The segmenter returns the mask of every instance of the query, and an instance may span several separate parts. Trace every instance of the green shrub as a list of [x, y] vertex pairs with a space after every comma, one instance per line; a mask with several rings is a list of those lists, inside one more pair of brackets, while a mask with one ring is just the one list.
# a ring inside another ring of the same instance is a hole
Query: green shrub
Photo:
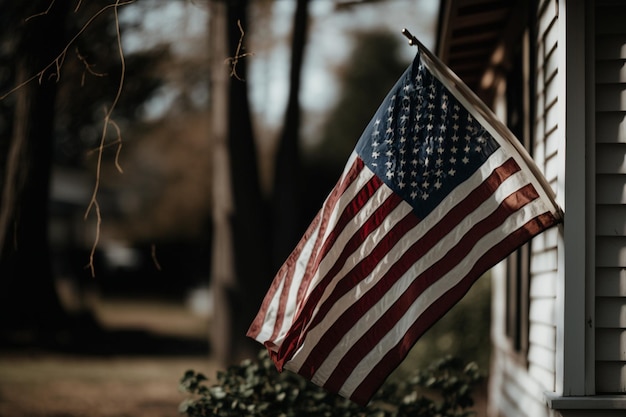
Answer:
[[469, 409], [473, 406], [472, 390], [483, 378], [474, 362], [463, 367], [459, 359], [448, 357], [436, 361], [424, 370], [418, 370], [407, 380], [387, 380], [367, 407], [362, 407], [340, 396], [328, 392], [289, 370], [278, 374], [266, 350], [262, 350], [257, 361], [248, 360], [228, 368], [226, 372], [217, 372], [217, 383], [211, 386], [206, 385], [207, 379], [203, 374], [188, 370], [182, 378], [180, 388], [189, 395], [180, 405], [179, 412], [190, 417], [213, 416], [237, 417], [244, 416], [283, 417], [323, 416], [334, 417], [400, 417], [409, 416], [432, 417], [465, 417], [475, 413]]

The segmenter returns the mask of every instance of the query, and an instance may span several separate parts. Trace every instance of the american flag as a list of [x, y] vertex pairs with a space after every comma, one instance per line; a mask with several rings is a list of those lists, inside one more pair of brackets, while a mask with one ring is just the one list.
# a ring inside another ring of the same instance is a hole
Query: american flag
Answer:
[[421, 48], [416, 58], [388, 94], [359, 140], [340, 178], [299, 243], [278, 272], [247, 335], [266, 346], [279, 371], [286, 369], [297, 373], [330, 391], [364, 405], [405, 357], [421, 335], [459, 301], [482, 274], [532, 237], [561, 221], [561, 213], [546, 182], [523, 149], [516, 145], [512, 134], [487, 111], [452, 72], [426, 50]]

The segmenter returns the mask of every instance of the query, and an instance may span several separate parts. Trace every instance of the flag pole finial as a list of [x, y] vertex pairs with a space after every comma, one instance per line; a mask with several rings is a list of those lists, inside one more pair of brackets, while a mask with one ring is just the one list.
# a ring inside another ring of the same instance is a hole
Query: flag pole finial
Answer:
[[409, 45], [413, 46], [418, 45], [418, 43], [416, 37], [411, 34], [406, 28], [402, 28], [402, 33], [408, 40]]

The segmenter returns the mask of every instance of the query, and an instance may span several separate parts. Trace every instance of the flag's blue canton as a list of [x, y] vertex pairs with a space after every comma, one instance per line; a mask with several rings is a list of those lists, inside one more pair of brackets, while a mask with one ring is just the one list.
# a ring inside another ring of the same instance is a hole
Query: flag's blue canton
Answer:
[[368, 167], [392, 189], [413, 207], [417, 216], [423, 219], [442, 201], [449, 192], [472, 175], [499, 146], [495, 139], [480, 125], [456, 99], [430, 72], [421, 62], [418, 54], [414, 61], [390, 92], [359, 140], [355, 150]]

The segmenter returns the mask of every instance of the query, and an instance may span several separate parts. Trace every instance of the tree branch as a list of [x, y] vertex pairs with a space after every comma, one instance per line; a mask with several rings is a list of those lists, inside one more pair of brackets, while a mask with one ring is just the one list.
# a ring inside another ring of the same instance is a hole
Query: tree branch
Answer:
[[117, 0], [114, 6], [115, 23], [117, 43], [121, 65], [121, 70], [117, 93], [107, 112], [106, 108], [103, 127], [98, 153], [96, 175], [96, 180], [91, 199], [84, 216], [85, 220], [87, 219], [89, 214], [93, 208], [96, 212], [97, 224], [96, 236], [91, 250], [87, 267], [90, 269], [92, 277], [95, 277], [94, 257], [99, 241], [100, 234], [101, 216], [100, 209], [97, 198], [99, 188], [103, 153], [108, 129], [110, 123], [116, 129], [118, 136], [118, 147], [115, 159], [115, 164], [119, 172], [123, 172], [118, 160], [122, 144], [119, 126], [111, 119], [112, 114], [120, 98], [123, 87], [126, 67], [124, 55], [122, 46], [118, 12], [118, 6], [130, 3]]

